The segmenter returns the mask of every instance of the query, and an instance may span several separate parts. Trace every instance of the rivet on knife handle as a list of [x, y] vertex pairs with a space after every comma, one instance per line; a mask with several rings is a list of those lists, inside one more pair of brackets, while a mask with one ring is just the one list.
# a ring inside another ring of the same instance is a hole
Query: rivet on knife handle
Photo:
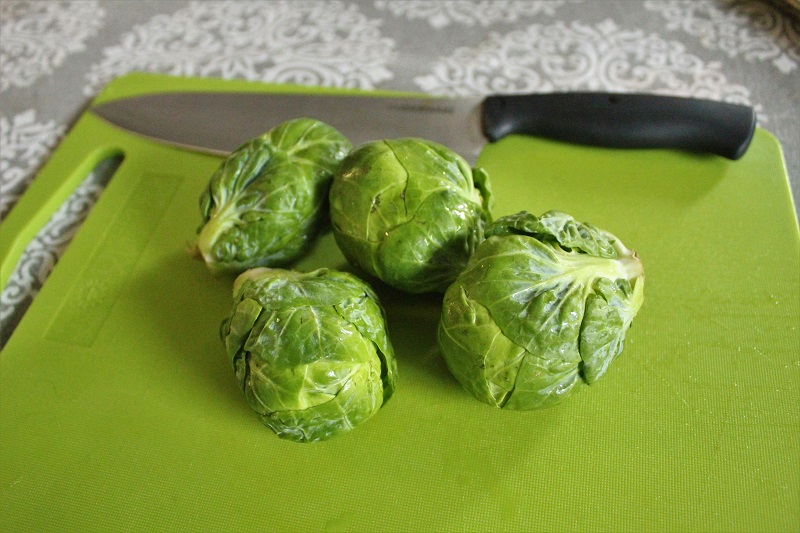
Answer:
[[701, 99], [645, 94], [580, 92], [523, 95], [495, 95], [486, 98], [483, 111], [483, 131], [492, 142], [514, 133], [547, 137], [575, 143], [615, 148], [670, 148], [713, 153], [736, 161], [744, 154], [752, 139], [756, 123], [755, 111], [749, 106]]

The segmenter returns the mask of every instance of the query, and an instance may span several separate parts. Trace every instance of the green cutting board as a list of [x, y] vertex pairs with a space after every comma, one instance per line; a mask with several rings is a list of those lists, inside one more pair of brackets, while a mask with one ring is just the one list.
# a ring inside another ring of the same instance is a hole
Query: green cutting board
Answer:
[[[780, 148], [774, 137], [759, 128], [748, 152], [738, 161], [667, 150], [609, 150], [514, 136], [486, 148], [478, 162], [492, 174], [498, 216], [525, 209], [535, 213], [557, 208], [610, 231], [641, 255], [646, 269], [645, 303], [630, 332], [625, 350], [604, 378], [556, 407], [530, 412], [504, 412], [475, 401], [449, 374], [434, 345], [441, 298], [408, 296], [374, 284], [387, 312], [389, 332], [396, 349], [400, 375], [397, 394], [376, 416], [347, 434], [322, 443], [300, 444], [280, 440], [258, 421], [239, 390], [217, 332], [230, 306], [231, 278], [213, 277], [185, 251], [201, 221], [197, 199], [220, 159], [161, 146], [121, 131], [84, 113], [2, 226], [0, 261], [4, 282], [24, 245], [89, 169], [108, 155], [124, 155], [121, 166], [0, 355], [0, 529], [12, 531], [279, 531], [664, 530], [800, 530], [800, 237]], [[287, 91], [300, 89], [241, 82], [131, 75], [112, 82], [98, 100], [163, 90]], [[329, 233], [296, 268], [348, 268]]]

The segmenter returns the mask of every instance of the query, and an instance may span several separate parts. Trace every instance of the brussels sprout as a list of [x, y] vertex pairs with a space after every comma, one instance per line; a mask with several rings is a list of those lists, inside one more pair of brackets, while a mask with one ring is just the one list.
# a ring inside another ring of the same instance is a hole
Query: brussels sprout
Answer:
[[213, 272], [226, 271], [239, 272], [255, 266], [279, 266], [296, 259], [304, 253], [327, 218], [327, 197], [333, 174], [351, 147], [349, 141], [329, 125], [312, 119], [302, 118], [286, 122], [241, 146], [225, 160], [211, 177], [207, 188], [199, 199], [203, 220], [195, 247]]
[[472, 169], [462, 157], [445, 147], [423, 139], [404, 138], [371, 142], [356, 148], [346, 157], [334, 179], [330, 192], [331, 220], [336, 240], [346, 259], [395, 288], [412, 293], [444, 291], [463, 268], [483, 234], [483, 228], [490, 218], [490, 192], [487, 174], [481, 169]]
[[438, 346], [450, 370], [460, 383], [479, 400], [506, 409], [532, 409], [553, 404], [568, 396], [577, 382], [592, 383], [601, 377], [622, 350], [625, 334], [643, 302], [644, 274], [643, 266], [637, 255], [609, 233], [587, 224], [578, 223], [568, 214], [552, 211], [538, 217], [524, 212], [501, 218], [487, 228], [486, 239], [477, 248], [467, 267], [445, 293], [438, 333]]
[[221, 325], [221, 336], [247, 401], [264, 423], [283, 438], [301, 442], [322, 440], [350, 429], [374, 415], [394, 392], [397, 372], [393, 349], [385, 329], [384, 313], [372, 288], [351, 274], [325, 269], [306, 273], [261, 267], [241, 273], [234, 283], [234, 304], [230, 316]]

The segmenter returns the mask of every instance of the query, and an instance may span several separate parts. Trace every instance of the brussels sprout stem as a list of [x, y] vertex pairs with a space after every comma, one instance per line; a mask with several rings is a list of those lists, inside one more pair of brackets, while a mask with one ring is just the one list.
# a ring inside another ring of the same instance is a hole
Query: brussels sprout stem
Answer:
[[232, 201], [220, 207], [220, 209], [216, 210], [202, 228], [198, 237], [196, 247], [199, 252], [207, 264], [211, 264], [215, 262], [215, 258], [212, 251], [213, 244], [230, 228], [239, 220], [237, 215], [228, 211], [235, 211], [235, 206]]
[[564, 273], [574, 279], [582, 279], [586, 280], [585, 286], [587, 290], [591, 287], [593, 280], [604, 277], [610, 279], [626, 279], [633, 285], [644, 276], [644, 270], [642, 262], [634, 251], [629, 250], [617, 242], [615, 246], [620, 254], [618, 258], [603, 258], [590, 256], [582, 253], [570, 253], [566, 252], [557, 254], [559, 262], [565, 265], [569, 274]]

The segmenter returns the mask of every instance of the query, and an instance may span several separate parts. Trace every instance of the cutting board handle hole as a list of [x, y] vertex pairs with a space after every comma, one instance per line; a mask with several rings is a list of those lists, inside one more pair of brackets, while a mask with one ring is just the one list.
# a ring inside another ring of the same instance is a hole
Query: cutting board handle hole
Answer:
[[[43, 284], [111, 180], [123, 161], [125, 155], [119, 150], [96, 152], [77, 168], [74, 178], [80, 181], [63, 201], [58, 205], [38, 232], [27, 241], [15, 268], [3, 289], [3, 301], [14, 302], [13, 308], [8, 316], [4, 316], [3, 324], [0, 330], [0, 350], [4, 345], [30, 305], [33, 298]], [[57, 192], [53, 191], [51, 198], [57, 198]], [[18, 203], [23, 202], [26, 194], [23, 194]]]

